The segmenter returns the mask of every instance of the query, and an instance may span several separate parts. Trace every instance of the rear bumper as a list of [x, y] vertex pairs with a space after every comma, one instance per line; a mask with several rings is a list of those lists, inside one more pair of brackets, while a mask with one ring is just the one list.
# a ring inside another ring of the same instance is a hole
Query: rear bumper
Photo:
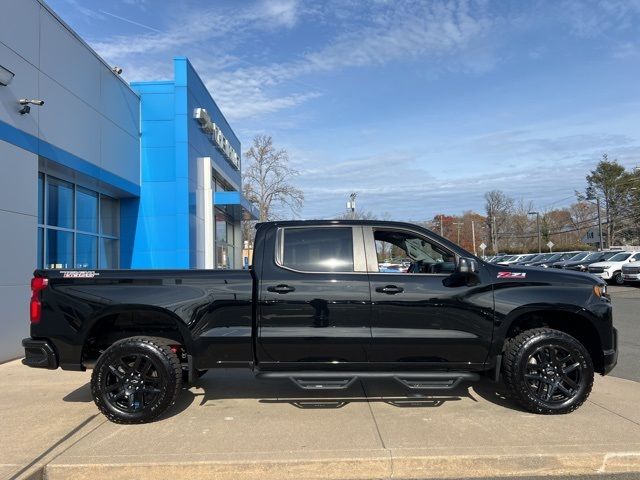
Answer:
[[618, 335], [617, 330], [613, 327], [613, 347], [611, 350], [607, 350], [603, 351], [604, 369], [603, 374], [605, 375], [612, 371], [615, 366], [616, 366], [618, 358]]
[[22, 339], [22, 345], [25, 350], [25, 356], [21, 363], [27, 366], [37, 368], [55, 369], [58, 368], [58, 359], [54, 349], [48, 341], [44, 340], [35, 340], [31, 338]]

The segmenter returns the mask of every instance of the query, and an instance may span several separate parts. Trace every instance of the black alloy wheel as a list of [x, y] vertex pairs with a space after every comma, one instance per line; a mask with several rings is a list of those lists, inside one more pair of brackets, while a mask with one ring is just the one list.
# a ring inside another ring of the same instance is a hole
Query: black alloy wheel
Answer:
[[578, 393], [582, 378], [580, 361], [577, 355], [558, 345], [543, 345], [534, 351], [527, 360], [525, 378], [532, 394], [541, 401], [553, 404], [560, 404], [574, 398]]
[[121, 356], [108, 366], [109, 370], [103, 377], [102, 388], [111, 404], [124, 411], [132, 413], [140, 411], [154, 402], [162, 391], [165, 381], [160, 370], [154, 364], [147, 354], [134, 354]]
[[124, 339], [114, 343], [99, 358], [92, 375], [91, 388], [94, 401], [103, 414], [110, 420], [117, 423], [143, 423], [151, 421], [159, 416], [174, 403], [181, 385], [182, 370], [180, 362], [175, 352], [161, 339], [146, 337]]
[[506, 341], [503, 359], [503, 373], [505, 383], [513, 399], [528, 411], [543, 414], [557, 414], [568, 413], [578, 408], [588, 397], [593, 386], [594, 369], [592, 359], [583, 344], [567, 333], [549, 328], [535, 328], [524, 332]]

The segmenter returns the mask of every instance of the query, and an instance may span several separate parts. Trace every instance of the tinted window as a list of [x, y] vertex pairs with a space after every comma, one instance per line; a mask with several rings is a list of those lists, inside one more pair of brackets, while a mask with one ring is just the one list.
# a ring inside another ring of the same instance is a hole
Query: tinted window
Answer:
[[48, 194], [48, 207], [47, 224], [53, 226], [68, 228], [73, 228], [73, 219], [74, 215], [73, 200], [73, 185], [69, 183], [53, 178], [49, 177]]
[[97, 268], [98, 238], [97, 236], [77, 234], [76, 239], [76, 257], [75, 268], [87, 269], [88, 268]]
[[101, 233], [108, 235], [117, 236], [119, 233], [119, 205], [118, 201], [112, 198], [102, 195], [100, 198], [100, 217]]
[[352, 234], [352, 228], [330, 228], [290, 228], [284, 230], [284, 241], [282, 262], [284, 266], [298, 270], [316, 272], [354, 272]]
[[98, 220], [98, 197], [97, 193], [87, 190], [81, 188], [77, 188], [76, 199], [76, 229], [79, 230], [89, 232], [97, 232]]
[[53, 269], [72, 268], [73, 262], [73, 233], [69, 232], [48, 229], [46, 233], [46, 246], [47, 254], [46, 267]]

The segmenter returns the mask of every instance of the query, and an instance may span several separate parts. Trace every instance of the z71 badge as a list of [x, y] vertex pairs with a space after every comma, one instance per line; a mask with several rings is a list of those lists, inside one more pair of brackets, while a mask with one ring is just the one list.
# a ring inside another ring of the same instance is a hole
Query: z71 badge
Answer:
[[517, 278], [519, 279], [526, 278], [526, 272], [498, 272], [497, 277], [498, 278]]
[[94, 271], [61, 271], [60, 273], [62, 274], [63, 278], [94, 278], [95, 276], [99, 276], [99, 273]]

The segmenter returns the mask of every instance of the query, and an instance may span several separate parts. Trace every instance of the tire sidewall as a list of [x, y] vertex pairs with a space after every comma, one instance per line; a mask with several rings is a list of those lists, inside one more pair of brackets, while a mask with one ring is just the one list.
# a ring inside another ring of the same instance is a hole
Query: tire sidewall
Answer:
[[[150, 342], [138, 340], [125, 341], [114, 344], [101, 355], [92, 373], [91, 388], [94, 401], [100, 410], [110, 419], [124, 423], [140, 423], [149, 421], [157, 417], [173, 403], [174, 397], [173, 393], [177, 387], [174, 370], [170, 360], [160, 347]], [[135, 412], [129, 412], [122, 410], [110, 402], [103, 388], [105, 377], [109, 372], [109, 366], [115, 362], [121, 357], [134, 354], [143, 355], [149, 359], [158, 373], [161, 392], [152, 403]]]
[[[583, 403], [585, 396], [589, 394], [592, 385], [594, 372], [591, 358], [583, 345], [568, 335], [547, 332], [538, 334], [527, 341], [518, 352], [516, 362], [516, 373], [513, 383], [521, 399], [525, 401], [532, 409], [541, 413], [560, 413], [570, 411]], [[576, 355], [580, 364], [580, 382], [578, 393], [571, 398], [561, 403], [548, 403], [536, 397], [531, 391], [525, 378], [526, 368], [529, 358], [538, 348], [546, 345], [551, 346], [559, 346]]]

